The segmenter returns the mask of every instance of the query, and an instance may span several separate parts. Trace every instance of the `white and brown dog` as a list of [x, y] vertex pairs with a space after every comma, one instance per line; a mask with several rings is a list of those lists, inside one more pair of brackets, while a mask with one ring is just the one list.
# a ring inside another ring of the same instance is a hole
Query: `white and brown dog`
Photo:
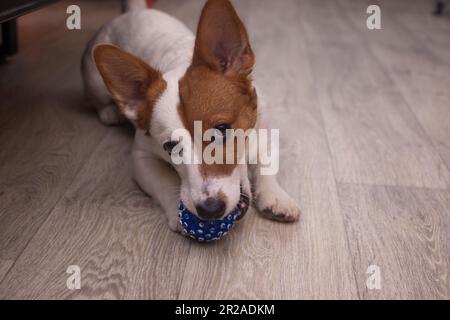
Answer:
[[115, 19], [101, 28], [88, 45], [83, 58], [82, 71], [87, 96], [96, 108], [102, 122], [109, 125], [116, 124], [128, 119], [136, 126], [136, 132], [132, 155], [134, 177], [141, 188], [158, 202], [167, 215], [170, 229], [180, 231], [177, 207], [181, 199], [189, 210], [203, 219], [217, 219], [226, 215], [239, 205], [246, 211], [254, 191], [256, 207], [267, 218], [283, 222], [292, 222], [298, 220], [300, 213], [297, 205], [279, 185], [274, 175], [260, 175], [259, 165], [237, 164], [191, 164], [171, 165], [171, 152], [184, 141], [172, 141], [173, 130], [184, 128], [194, 137], [194, 121], [201, 121], [203, 130], [215, 128], [221, 132], [231, 128], [246, 130], [263, 126], [261, 101], [257, 101], [257, 94], [252, 83], [251, 75], [255, 60], [246, 29], [228, 0], [209, 0], [202, 11], [196, 38], [184, 24], [166, 14], [156, 10], [145, 10], [131, 11]]

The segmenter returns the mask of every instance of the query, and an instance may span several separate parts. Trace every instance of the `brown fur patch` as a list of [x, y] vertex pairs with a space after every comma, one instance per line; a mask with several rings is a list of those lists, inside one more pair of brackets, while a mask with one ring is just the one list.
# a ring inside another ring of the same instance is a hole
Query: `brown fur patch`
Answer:
[[210, 68], [233, 78], [240, 78], [245, 81], [245, 78], [251, 73], [254, 63], [254, 55], [248, 39], [248, 34], [243, 24], [229, 0], [209, 0], [203, 8], [198, 27], [193, 59], [193, 66], [207, 65]]
[[147, 130], [147, 134], [149, 129], [153, 111], [153, 107], [164, 91], [166, 89], [167, 85], [166, 81], [161, 78], [151, 84], [147, 90], [146, 95], [146, 100], [147, 102], [146, 107], [138, 111], [138, 115], [137, 124], [140, 129]]
[[[198, 67], [189, 71], [185, 77], [180, 81], [180, 95], [181, 99], [180, 110], [186, 128], [194, 137], [194, 121], [202, 121], [203, 135], [206, 130], [214, 128], [218, 125], [226, 123], [230, 125], [232, 129], [241, 129], [245, 130], [255, 127], [257, 116], [257, 100], [256, 93], [252, 88], [250, 92], [241, 90], [241, 88], [231, 81], [221, 75], [216, 73], [205, 67]], [[202, 169], [203, 176], [210, 176], [229, 175], [235, 168], [236, 164], [229, 165], [225, 164], [215, 164], [209, 165], [203, 162]], [[223, 154], [226, 154], [226, 142], [223, 146]], [[203, 150], [209, 142], [203, 142]]]
[[127, 52], [117, 47], [107, 44], [103, 44], [95, 47], [93, 51], [93, 57], [106, 86], [122, 112], [126, 115], [131, 112], [136, 116], [134, 120], [140, 129], [149, 130], [149, 127], [154, 104], [166, 88], [167, 84], [159, 71], [151, 67], [142, 60]]
[[[229, 124], [232, 129], [241, 129], [246, 130], [255, 127], [257, 116], [257, 96], [252, 84], [252, 80], [250, 76], [254, 63], [254, 55], [250, 45], [247, 32], [229, 0], [209, 0], [203, 9], [198, 28], [193, 60], [192, 64], [179, 83], [180, 95], [180, 114], [186, 127], [193, 137], [195, 121], [202, 121], [203, 132], [220, 124]], [[201, 171], [204, 176], [230, 175], [237, 165], [218, 164], [210, 165], [203, 163]], [[203, 142], [204, 149], [208, 142]], [[224, 143], [224, 155], [226, 146]]]

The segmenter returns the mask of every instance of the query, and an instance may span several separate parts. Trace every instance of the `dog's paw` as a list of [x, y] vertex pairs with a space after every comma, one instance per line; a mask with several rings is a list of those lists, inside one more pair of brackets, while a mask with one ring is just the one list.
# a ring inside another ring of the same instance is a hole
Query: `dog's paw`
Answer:
[[115, 105], [109, 105], [98, 111], [98, 114], [100, 119], [102, 123], [109, 126], [121, 124], [125, 122], [125, 118], [120, 113], [118, 109]]
[[295, 222], [299, 220], [301, 212], [295, 201], [287, 194], [284, 190], [277, 186], [276, 188], [263, 190], [257, 192], [257, 207], [259, 211], [263, 217], [268, 219], [273, 220], [280, 222]]
[[173, 216], [173, 214], [168, 220], [168, 222], [170, 230], [176, 233], [182, 233], [182, 229], [178, 215]]

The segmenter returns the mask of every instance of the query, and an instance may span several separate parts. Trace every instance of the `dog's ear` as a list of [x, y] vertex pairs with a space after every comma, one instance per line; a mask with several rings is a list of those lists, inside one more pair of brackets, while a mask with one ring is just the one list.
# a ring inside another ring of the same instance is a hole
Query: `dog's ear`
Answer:
[[109, 44], [102, 44], [95, 47], [93, 51], [93, 58], [106, 86], [122, 112], [127, 118], [136, 123], [138, 127], [145, 130], [149, 130], [150, 121], [152, 110], [154, 104], [166, 87], [166, 83], [162, 77], [161, 73], [150, 66], [140, 59], [125, 51], [119, 48]]
[[247, 76], [251, 73], [254, 63], [254, 55], [249, 40], [247, 32], [243, 24], [229, 0], [209, 0], [203, 9], [198, 27], [193, 60], [193, 66], [205, 65], [227, 76], [243, 75]]

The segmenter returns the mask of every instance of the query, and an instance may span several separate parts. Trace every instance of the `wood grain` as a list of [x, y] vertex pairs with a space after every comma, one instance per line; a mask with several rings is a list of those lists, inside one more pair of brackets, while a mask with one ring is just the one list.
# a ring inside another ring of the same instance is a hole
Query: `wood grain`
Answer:
[[[33, 33], [32, 25], [36, 24], [41, 25], [37, 29], [43, 32], [49, 28], [55, 28], [55, 23], [47, 23], [49, 16], [56, 16], [60, 26], [49, 36], [30, 38], [24, 37], [24, 49], [2, 72], [1, 83], [8, 83], [1, 92], [7, 95], [1, 107], [1, 117], [6, 119], [0, 129], [0, 177], [0, 220], [0, 258], [15, 260], [41, 225], [92, 152], [106, 133], [106, 128], [100, 126], [97, 120], [84, 104], [82, 88], [78, 75], [80, 57], [84, 44], [92, 33], [88, 32], [69, 33], [65, 26], [64, 13], [61, 18], [60, 12], [66, 12], [63, 3], [26, 16], [20, 22], [23, 34]], [[27, 27], [29, 19], [35, 22]], [[109, 17], [113, 13], [109, 9]], [[37, 21], [43, 21], [43, 26]], [[105, 18], [108, 14], [100, 16]]]
[[[305, 41], [308, 48], [309, 57], [314, 73], [314, 81], [320, 93], [320, 104], [330, 145], [337, 180], [341, 182], [363, 184], [396, 185], [436, 188], [445, 188], [449, 185], [450, 173], [433, 147], [394, 81], [376, 59], [370, 49], [364, 45], [353, 25], [343, 18], [344, 14], [334, 1], [324, 1], [320, 7], [308, 1], [302, 1], [303, 7], [298, 9], [299, 20], [306, 25], [304, 35], [301, 39]], [[361, 14], [361, 25], [365, 20], [365, 15]]]
[[[130, 167], [130, 148], [132, 136], [129, 132], [112, 128], [103, 140], [60, 201], [31, 241], [12, 269], [0, 285], [0, 298], [60, 298], [83, 299], [89, 298], [106, 299], [134, 298], [141, 297], [160, 299], [176, 298], [181, 284], [182, 273], [190, 246], [190, 242], [169, 230], [165, 216], [149, 197], [142, 193], [131, 178]], [[71, 291], [66, 286], [66, 281], [69, 276], [66, 272], [69, 265], [78, 265], [81, 270], [81, 290]]]
[[[365, 27], [367, 1], [324, 0], [319, 3], [308, 0], [233, 0], [248, 29], [257, 60], [255, 76], [259, 94], [268, 104], [268, 116], [281, 135], [280, 182], [299, 203], [304, 215], [298, 224], [286, 225], [264, 220], [253, 210], [224, 241], [209, 245], [200, 245], [170, 232], [160, 208], [133, 183], [130, 172], [130, 151], [133, 134], [129, 127], [104, 128], [84, 104], [78, 68], [84, 45], [100, 25], [119, 13], [120, 1], [63, 1], [20, 19], [21, 52], [0, 69], [0, 298], [107, 299], [277, 298], [282, 299], [317, 298], [374, 299], [379, 298], [450, 299], [450, 250], [449, 97], [448, 19], [435, 20], [428, 15], [427, 3], [414, 0], [378, 1], [383, 11], [383, 31], [368, 33]], [[156, 7], [181, 19], [194, 31], [204, 0], [165, 0], [156, 2]], [[80, 4], [83, 14], [82, 31], [68, 31], [65, 27], [65, 8], [70, 4]], [[382, 291], [368, 290], [366, 269], [371, 263], [381, 266]], [[66, 286], [68, 265], [79, 265], [81, 269], [81, 290], [71, 291]]]
[[4, 277], [7, 273], [14, 263], [14, 261], [12, 260], [6, 260], [0, 259], [0, 283]]
[[[425, 297], [429, 299], [450, 299], [449, 283], [450, 251], [450, 235], [448, 231], [450, 227], [450, 192], [444, 191], [393, 187], [373, 186], [360, 186], [341, 184], [338, 189], [341, 202], [349, 235], [349, 241], [360, 292], [362, 298], [387, 299], [421, 299]], [[367, 268], [371, 265], [376, 265], [380, 267], [381, 282], [381, 290], [368, 290], [366, 286]]]
[[[450, 97], [450, 68], [448, 55], [444, 54], [450, 46], [450, 41], [444, 39], [445, 32], [442, 28], [442, 19], [438, 19], [428, 14], [424, 14], [426, 7], [418, 2], [413, 6], [404, 4], [408, 7], [407, 14], [386, 2], [385, 13], [383, 17], [383, 32], [369, 32], [358, 23], [360, 12], [369, 1], [362, 1], [354, 6], [348, 6], [346, 2], [342, 0], [341, 4], [347, 17], [347, 21], [352, 21], [355, 30], [359, 31], [361, 38], [372, 50], [380, 65], [384, 65], [385, 69], [400, 90], [404, 98], [445, 163], [450, 169], [450, 115], [448, 108]], [[399, 37], [403, 41], [396, 41]]]

